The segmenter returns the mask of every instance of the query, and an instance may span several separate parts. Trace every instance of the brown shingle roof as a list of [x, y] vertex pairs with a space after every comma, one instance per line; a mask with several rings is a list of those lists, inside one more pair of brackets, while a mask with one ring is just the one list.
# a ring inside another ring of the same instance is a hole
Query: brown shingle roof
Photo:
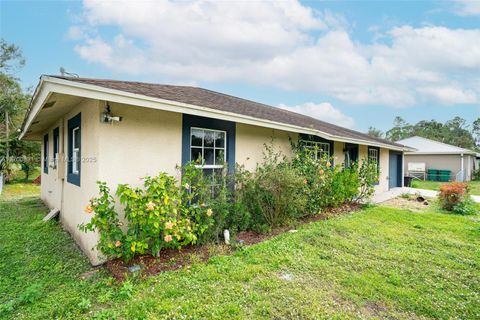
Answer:
[[195, 87], [157, 84], [128, 81], [108, 80], [85, 78], [50, 76], [56, 78], [118, 90], [151, 97], [174, 101], [243, 115], [266, 120], [318, 130], [325, 133], [346, 138], [357, 139], [390, 145], [397, 147], [403, 147], [405, 146], [380, 138], [375, 138], [363, 133], [348, 129], [326, 122], [304, 115], [263, 104], [206, 89]]

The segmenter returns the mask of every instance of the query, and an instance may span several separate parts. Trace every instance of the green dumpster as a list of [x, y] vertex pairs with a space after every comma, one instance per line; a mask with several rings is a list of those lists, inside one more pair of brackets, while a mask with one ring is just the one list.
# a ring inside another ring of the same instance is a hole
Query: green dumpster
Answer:
[[438, 170], [439, 174], [439, 181], [446, 182], [450, 181], [451, 171], [449, 170]]
[[438, 175], [438, 170], [434, 169], [428, 169], [427, 172], [427, 180], [433, 181], [437, 181]]

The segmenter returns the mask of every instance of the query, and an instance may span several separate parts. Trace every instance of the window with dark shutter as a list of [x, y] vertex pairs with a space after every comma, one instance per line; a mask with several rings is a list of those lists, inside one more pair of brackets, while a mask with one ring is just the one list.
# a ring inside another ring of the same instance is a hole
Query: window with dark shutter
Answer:
[[43, 159], [43, 172], [48, 175], [49, 156], [48, 158], [49, 152], [49, 138], [48, 133], [44, 135], [43, 146], [43, 152], [44, 150]]
[[75, 185], [80, 186], [81, 168], [81, 112], [74, 117], [68, 120], [68, 164], [67, 181]]

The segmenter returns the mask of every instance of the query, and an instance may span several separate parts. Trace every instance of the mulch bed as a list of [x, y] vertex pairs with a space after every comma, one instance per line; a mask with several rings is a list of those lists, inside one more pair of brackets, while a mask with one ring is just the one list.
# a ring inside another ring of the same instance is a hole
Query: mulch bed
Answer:
[[[221, 254], [225, 255], [233, 253], [234, 248], [223, 245], [217, 245], [217, 251], [214, 246], [206, 245], [201, 246], [189, 246], [179, 250], [173, 249], [168, 249], [162, 250], [159, 257], [154, 257], [150, 255], [143, 255], [135, 256], [127, 265], [123, 260], [118, 258], [106, 262], [105, 267], [112, 275], [119, 282], [123, 281], [130, 272], [128, 268], [132, 266], [140, 266], [142, 276], [149, 276], [158, 274], [162, 272], [176, 270], [184, 267], [188, 268], [192, 263], [207, 262], [211, 256]], [[326, 220], [333, 217], [358, 210], [361, 205], [355, 204], [349, 204], [338, 208], [333, 208], [325, 211], [317, 215], [306, 217], [295, 222], [293, 225], [276, 228], [267, 233], [259, 233], [252, 231], [247, 231], [241, 232], [235, 236], [236, 241], [242, 243], [242, 245], [252, 245], [264, 241], [298, 227], [302, 225], [321, 220]]]

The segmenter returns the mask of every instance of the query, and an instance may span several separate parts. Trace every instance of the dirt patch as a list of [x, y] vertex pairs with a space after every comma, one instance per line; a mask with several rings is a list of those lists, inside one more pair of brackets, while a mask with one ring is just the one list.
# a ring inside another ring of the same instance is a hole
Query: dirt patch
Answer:
[[139, 266], [142, 276], [151, 276], [166, 271], [176, 270], [190, 265], [194, 263], [209, 261], [208, 260], [211, 254], [209, 247], [210, 246], [205, 245], [201, 246], [189, 246], [179, 250], [175, 249], [168, 249], [162, 250], [160, 256], [156, 257], [149, 255], [140, 255], [133, 258], [128, 264], [119, 258], [106, 262], [105, 266], [112, 274], [117, 281], [123, 281], [127, 275], [134, 272], [128, 270], [133, 266]]
[[411, 196], [413, 197], [407, 198], [398, 197], [381, 203], [381, 205], [391, 207], [403, 209], [418, 210], [424, 210], [429, 207], [432, 203], [432, 201], [428, 199], [423, 199], [423, 201], [418, 201], [416, 196]]
[[36, 185], [40, 185], [41, 183], [41, 175], [40, 175], [31, 182]]
[[[179, 250], [173, 249], [168, 249], [162, 250], [159, 257], [154, 257], [150, 255], [140, 255], [135, 257], [127, 264], [121, 259], [117, 258], [106, 262], [104, 266], [113, 276], [117, 281], [121, 282], [126, 278], [128, 274], [139, 273], [143, 276], [151, 276], [163, 272], [176, 270], [185, 267], [187, 268], [194, 263], [204, 263], [208, 261], [210, 257], [217, 255], [228, 255], [234, 252], [234, 247], [230, 246], [210, 244], [211, 245], [189, 246]], [[339, 215], [358, 210], [360, 205], [354, 204], [349, 204], [341, 207], [327, 210], [317, 215], [304, 218], [296, 221], [294, 225], [276, 228], [267, 233], [259, 233], [251, 231], [242, 232], [236, 235], [236, 244], [249, 245], [255, 244], [264, 241], [280, 234], [296, 228], [302, 225], [321, 220], [325, 220]]]

